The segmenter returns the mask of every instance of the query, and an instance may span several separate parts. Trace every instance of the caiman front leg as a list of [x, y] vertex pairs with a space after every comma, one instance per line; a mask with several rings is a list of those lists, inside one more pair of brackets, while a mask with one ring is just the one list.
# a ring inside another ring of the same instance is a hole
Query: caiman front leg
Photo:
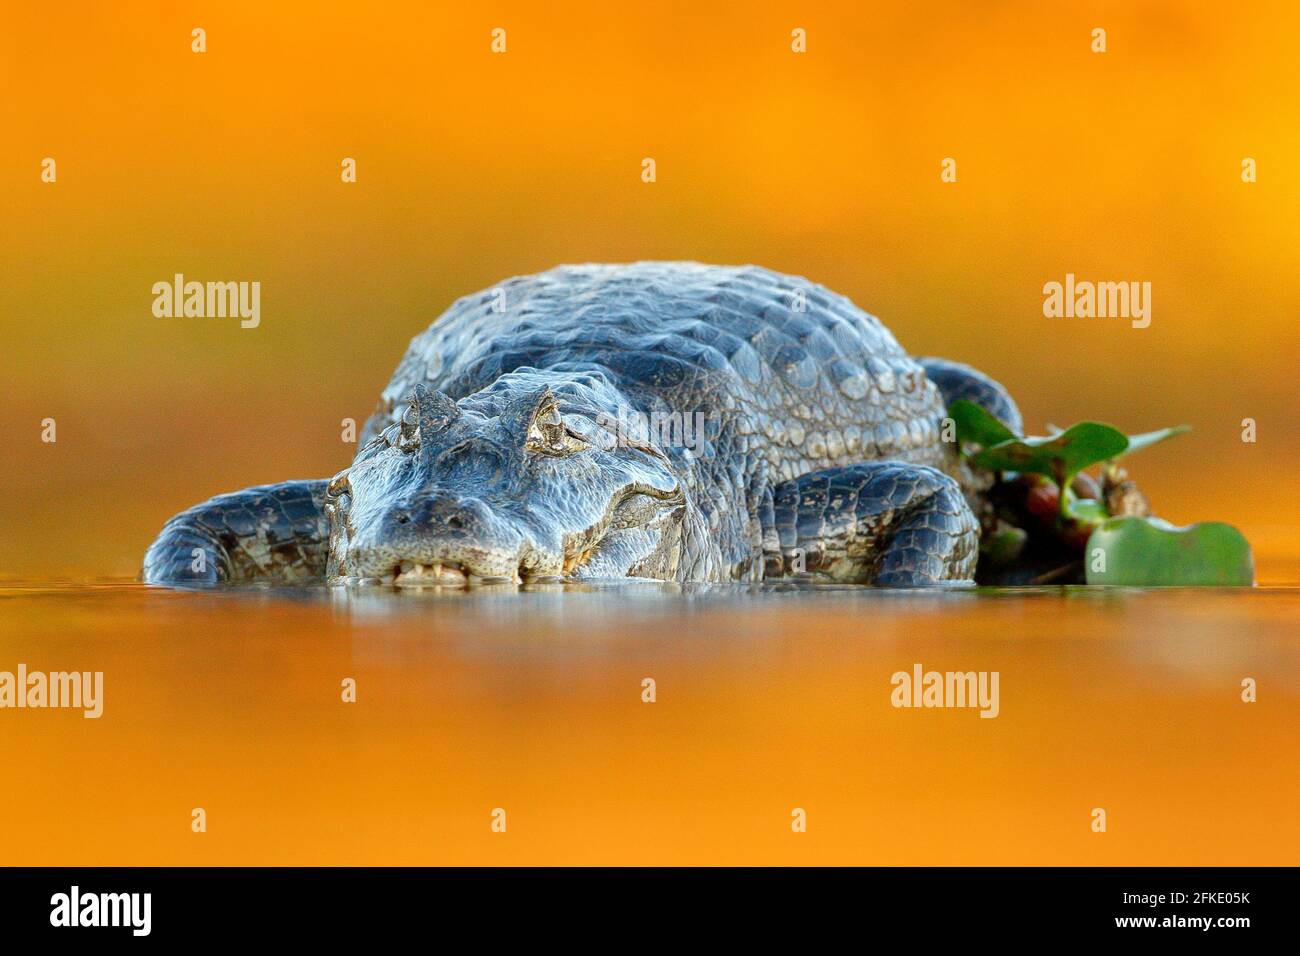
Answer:
[[791, 575], [801, 571], [837, 582], [913, 586], [972, 580], [978, 555], [979, 527], [957, 483], [935, 468], [896, 461], [871, 462], [812, 472], [776, 486], [773, 512], [781, 553], [767, 555], [767, 576]]
[[327, 480], [300, 480], [255, 487], [215, 497], [170, 518], [146, 554], [141, 579], [151, 584], [200, 586], [262, 582], [280, 584], [298, 584], [324, 580], [330, 527], [323, 508]]

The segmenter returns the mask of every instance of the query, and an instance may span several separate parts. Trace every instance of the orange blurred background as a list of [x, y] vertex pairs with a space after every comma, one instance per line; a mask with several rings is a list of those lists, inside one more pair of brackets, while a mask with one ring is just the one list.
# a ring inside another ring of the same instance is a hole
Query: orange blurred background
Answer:
[[[1294, 438], [1300, 331], [1300, 136], [1295, 4], [1167, 3], [666, 4], [617, 10], [599, 2], [498, 5], [174, 3], [12, 5], [1, 42], [4, 222], [0, 235], [6, 495], [0, 511], [0, 574], [12, 577], [131, 575], [165, 517], [212, 494], [287, 477], [328, 477], [351, 460], [339, 421], [366, 418], [408, 341], [458, 296], [559, 263], [653, 258], [756, 263], [817, 279], [882, 317], [908, 350], [973, 362], [1013, 388], [1031, 428], [1094, 417], [1136, 431], [1187, 421], [1195, 433], [1134, 459], [1133, 468], [1162, 514], [1177, 523], [1220, 518], [1240, 525], [1256, 547], [1264, 581], [1294, 553], [1300, 450]], [[1121, 320], [1044, 318], [1041, 287], [1069, 272], [1082, 279], [1151, 281], [1154, 321], [1142, 331]], [[261, 281], [262, 325], [244, 331], [232, 320], [153, 317], [151, 286], [179, 272], [193, 279]], [[958, 182], [940, 183], [942, 158], [957, 159]], [[1244, 156], [1258, 160], [1258, 183], [1240, 181]], [[807, 30], [807, 54], [790, 52], [792, 28]], [[58, 443], [40, 442], [43, 418], [57, 419]], [[341, 183], [342, 158], [357, 159], [358, 182]], [[191, 53], [192, 27], [207, 30], [207, 53]], [[1107, 53], [1090, 52], [1094, 26], [1107, 29]], [[1239, 440], [1245, 417], [1258, 420], [1258, 443]], [[489, 51], [495, 26], [507, 29], [507, 53]], [[57, 183], [40, 181], [42, 158], [57, 160]], [[657, 160], [657, 183], [640, 181], [642, 158]]]
[[[1134, 458], [1133, 473], [1167, 519], [1233, 521], [1254, 543], [1261, 583], [1297, 581], [1296, 373], [1300, 351], [1299, 9], [1292, 3], [950, 3], [371, 4], [159, 3], [9, 5], [0, 44], [0, 370], [5, 492], [0, 498], [0, 581], [134, 577], [145, 547], [169, 515], [215, 493], [293, 477], [329, 477], [352, 459], [339, 422], [366, 418], [407, 343], [458, 296], [563, 262], [679, 259], [758, 264], [816, 279], [883, 318], [908, 350], [971, 362], [1010, 386], [1033, 429], [1094, 417], [1137, 432], [1186, 421], [1195, 432]], [[65, 712], [0, 713], [0, 819], [14, 821], [0, 863], [1295, 863], [1300, 844], [1294, 592], [890, 596], [869, 592], [796, 601], [644, 602], [579, 594], [447, 600], [183, 594], [138, 588], [27, 590], [0, 590], [0, 667], [104, 669], [107, 704], [99, 722]], [[913, 664], [1003, 672], [1002, 717], [987, 722], [968, 712], [901, 713], [888, 708], [889, 675]], [[1153, 323], [1043, 317], [1041, 287], [1065, 277], [1153, 283]], [[190, 279], [261, 282], [262, 322], [153, 317], [151, 286], [180, 272]], [[502, 804], [513, 814], [507, 843], [489, 833], [487, 811]], [[1088, 831], [1089, 808], [1102, 805], [1115, 821], [1104, 839]], [[809, 809], [806, 841], [791, 843], [790, 807]], [[1242, 676], [1260, 679], [1259, 704], [1238, 701]], [[209, 834], [189, 832], [192, 806], [209, 808]], [[339, 703], [341, 677], [358, 677], [358, 704]], [[659, 679], [660, 702], [640, 703], [643, 676]], [[490, 52], [492, 28], [507, 29], [507, 53]], [[1241, 182], [1242, 158], [1258, 161], [1258, 183]], [[957, 160], [958, 182], [940, 182], [942, 158]], [[1093, 27], [1107, 29], [1107, 53], [1091, 53]], [[790, 52], [793, 28], [807, 30], [807, 54]], [[343, 158], [356, 158], [358, 182], [340, 182]], [[1242, 419], [1258, 421], [1258, 443], [1241, 442]], [[192, 28], [206, 29], [207, 53], [191, 53]], [[657, 160], [657, 182], [641, 182], [642, 158]], [[57, 419], [57, 443], [40, 441], [44, 418]], [[41, 182], [43, 158], [57, 160], [57, 183]]]

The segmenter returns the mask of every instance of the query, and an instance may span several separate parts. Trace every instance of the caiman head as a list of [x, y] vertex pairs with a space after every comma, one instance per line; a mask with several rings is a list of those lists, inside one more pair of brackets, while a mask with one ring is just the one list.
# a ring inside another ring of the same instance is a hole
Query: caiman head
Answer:
[[362, 581], [408, 585], [461, 585], [479, 580], [521, 582], [578, 577], [639, 576], [673, 578], [680, 558], [682, 533], [690, 508], [671, 459], [652, 443], [631, 441], [607, 427], [614, 409], [601, 407], [608, 397], [569, 379], [553, 387], [536, 374], [509, 377], [459, 402], [418, 384], [398, 419], [364, 447], [351, 467], [330, 481], [326, 502], [331, 528], [328, 577], [331, 582]]

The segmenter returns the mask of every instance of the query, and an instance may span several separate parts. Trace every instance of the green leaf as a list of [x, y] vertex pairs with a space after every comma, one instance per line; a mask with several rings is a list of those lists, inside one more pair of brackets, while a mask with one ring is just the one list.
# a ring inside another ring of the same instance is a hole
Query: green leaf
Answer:
[[1129, 446], [1123, 454], [1129, 454], [1191, 430], [1190, 426], [1184, 425], [1172, 427], [1128, 437]]
[[985, 448], [972, 458], [972, 465], [989, 470], [1028, 472], [1045, 475], [1064, 485], [1079, 471], [1091, 465], [1116, 457], [1130, 447], [1128, 437], [1111, 426], [1093, 422], [1081, 422], [1054, 436], [1044, 437], [1013, 438]]
[[1089, 498], [1077, 499], [1071, 494], [1066, 506], [1067, 515], [1081, 524], [1091, 526], [1099, 525], [1110, 517], [1104, 502]]
[[948, 413], [955, 423], [957, 440], [961, 444], [974, 443], [986, 448], [1017, 437], [1007, 426], [980, 405], [966, 399], [957, 399], [948, 408]]
[[1237, 529], [1225, 523], [1206, 522], [1178, 528], [1158, 519], [1124, 516], [1107, 520], [1089, 538], [1085, 555], [1086, 580], [1088, 584], [1139, 586], [1251, 586], [1254, 582], [1254, 566], [1250, 545]]

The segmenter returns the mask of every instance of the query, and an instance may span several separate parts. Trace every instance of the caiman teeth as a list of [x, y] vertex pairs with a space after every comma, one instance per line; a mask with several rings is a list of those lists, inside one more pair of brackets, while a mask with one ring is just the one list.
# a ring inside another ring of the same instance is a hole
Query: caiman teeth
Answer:
[[402, 561], [393, 580], [394, 585], [400, 587], [425, 587], [429, 586], [464, 587], [468, 582], [468, 577], [463, 569], [453, 564], [435, 563], [427, 565], [418, 562]]

